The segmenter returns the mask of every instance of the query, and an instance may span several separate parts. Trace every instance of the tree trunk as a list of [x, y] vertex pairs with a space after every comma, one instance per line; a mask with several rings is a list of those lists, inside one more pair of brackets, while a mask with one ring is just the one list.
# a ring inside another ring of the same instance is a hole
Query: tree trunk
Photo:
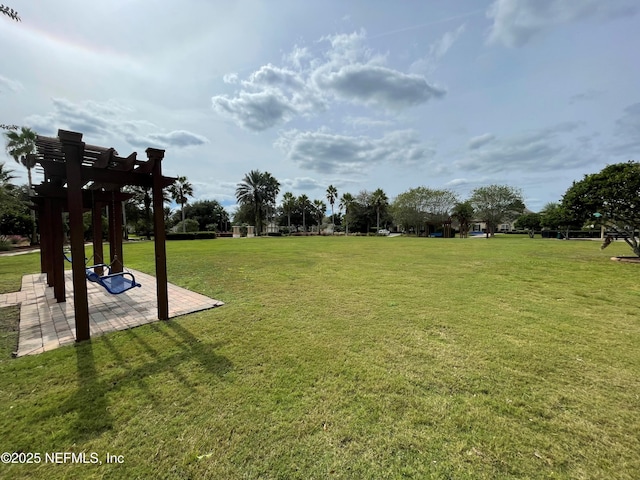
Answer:
[[181, 203], [181, 209], [182, 227], [183, 233], [187, 232], [186, 231], [185, 218], [184, 207], [184, 203], [185, 202]]
[[[36, 214], [34, 209], [30, 209], [31, 211], [32, 224], [31, 241], [31, 245], [36, 245], [37, 242]], [[31, 191], [33, 190], [32, 185], [32, 181], [31, 168], [27, 168], [28, 180], [29, 196], [31, 196], [33, 192]]]

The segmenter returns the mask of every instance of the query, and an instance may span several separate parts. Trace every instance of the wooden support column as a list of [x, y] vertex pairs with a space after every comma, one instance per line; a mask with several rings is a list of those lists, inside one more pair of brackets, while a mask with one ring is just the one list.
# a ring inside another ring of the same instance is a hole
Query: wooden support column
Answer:
[[165, 151], [160, 149], [148, 148], [146, 151], [149, 162], [153, 162], [152, 179], [152, 196], [154, 223], [154, 232], [155, 254], [156, 275], [158, 310], [158, 319], [165, 320], [169, 318], [168, 303], [168, 286], [166, 260], [166, 241], [164, 214], [163, 183], [161, 164]]
[[84, 144], [82, 140], [82, 134], [74, 132], [59, 130], [58, 137], [62, 144], [62, 148], [65, 158], [67, 185], [67, 200], [69, 213], [71, 252], [73, 261], [72, 265], [76, 332], [76, 341], [88, 340], [90, 336], [90, 330], [86, 278], [83, 258], [85, 258], [84, 242], [82, 178], [82, 163], [84, 152]]
[[110, 257], [110, 262], [112, 265], [112, 273], [119, 273], [123, 271], [123, 266], [124, 262], [123, 258], [122, 239], [122, 203], [118, 201], [112, 201], [107, 205], [108, 213], [109, 233], [108, 233]]
[[[50, 228], [51, 239], [50, 244], [51, 249], [49, 255], [51, 258], [53, 278], [54, 295], [58, 303], [66, 302], [66, 294], [64, 272], [65, 272], [64, 265], [65, 261], [63, 255], [64, 241], [64, 235], [62, 221], [62, 216], [63, 208], [61, 199], [50, 199], [51, 206], [50, 211], [51, 215]], [[79, 259], [83, 263], [83, 256]]]
[[40, 200], [37, 204], [38, 212], [38, 216], [40, 220], [39, 226], [40, 228], [40, 253], [41, 269], [41, 273], [47, 273], [48, 271], [46, 264], [47, 244], [46, 246], [47, 238], [46, 225], [44, 224], [46, 220], [45, 209], [45, 200]]
[[[119, 273], [123, 271], [124, 260], [123, 255], [123, 213], [122, 202], [114, 200], [110, 205], [110, 210], [113, 211], [113, 233], [114, 251], [118, 260], [112, 266], [112, 273]], [[119, 199], [119, 189], [115, 193]]]
[[54, 285], [53, 268], [53, 237], [52, 224], [54, 220], [52, 213], [51, 199], [45, 199], [41, 209], [44, 211], [43, 219], [41, 222], [41, 262], [42, 272], [47, 274], [46, 282], [50, 288]]
[[[104, 263], [103, 241], [102, 216], [103, 203], [99, 202], [95, 202], [92, 206], [92, 225], [93, 247], [93, 260], [91, 263], [95, 265]], [[98, 267], [94, 269], [95, 273], [101, 276], [104, 272], [103, 267]]]

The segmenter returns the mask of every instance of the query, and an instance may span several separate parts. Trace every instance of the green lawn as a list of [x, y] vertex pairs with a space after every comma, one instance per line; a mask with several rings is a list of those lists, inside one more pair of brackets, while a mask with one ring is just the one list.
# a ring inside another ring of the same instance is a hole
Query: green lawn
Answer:
[[[0, 466], [0, 478], [301, 478], [470, 478], [600, 478], [636, 479], [640, 470], [640, 266], [609, 261], [611, 255], [629, 255], [628, 246], [616, 243], [602, 253], [597, 242], [518, 238], [470, 239], [301, 237], [178, 241], [167, 243], [169, 281], [226, 302], [224, 307], [97, 338], [37, 356], [0, 360], [0, 451], [41, 452], [41, 464]], [[0, 257], [0, 291], [18, 290], [21, 274], [39, 271], [38, 255]], [[153, 243], [125, 245], [125, 264], [153, 274]], [[45, 452], [96, 452], [103, 465], [45, 464]], [[106, 464], [106, 454], [122, 455], [123, 464]], [[0, 317], [9, 321], [16, 313], [0, 313]]]

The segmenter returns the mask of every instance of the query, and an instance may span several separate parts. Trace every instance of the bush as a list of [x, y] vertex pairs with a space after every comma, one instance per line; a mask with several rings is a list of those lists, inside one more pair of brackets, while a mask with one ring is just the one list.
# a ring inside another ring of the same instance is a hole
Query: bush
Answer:
[[29, 214], [6, 212], [0, 216], [0, 235], [23, 235], [27, 236], [30, 235], [33, 227], [33, 222], [32, 218]]
[[[198, 232], [200, 227], [198, 221], [191, 218], [189, 218], [184, 220], [184, 228], [185, 232], [194, 232], [192, 233]], [[174, 228], [175, 232], [183, 232], [183, 222], [179, 222]]]
[[186, 233], [178, 232], [171, 232], [166, 234], [166, 240], [185, 240], [208, 239], [215, 239], [217, 236], [215, 232], [184, 232]]
[[0, 235], [0, 251], [8, 251], [12, 250], [13, 246], [13, 243], [12, 243], [10, 238], [4, 235]]

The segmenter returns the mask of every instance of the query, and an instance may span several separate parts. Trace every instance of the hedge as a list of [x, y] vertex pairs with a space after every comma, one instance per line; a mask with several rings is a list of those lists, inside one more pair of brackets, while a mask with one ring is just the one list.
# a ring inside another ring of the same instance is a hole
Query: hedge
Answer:
[[184, 232], [186, 233], [178, 232], [166, 233], [166, 240], [188, 240], [215, 239], [217, 236], [215, 232]]

